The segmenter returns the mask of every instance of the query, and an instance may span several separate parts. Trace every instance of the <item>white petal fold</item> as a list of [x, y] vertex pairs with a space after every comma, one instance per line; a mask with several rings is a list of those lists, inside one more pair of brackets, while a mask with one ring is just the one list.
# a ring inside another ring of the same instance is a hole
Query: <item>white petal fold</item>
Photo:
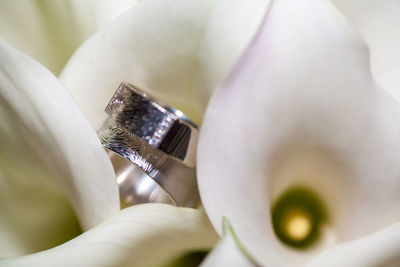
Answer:
[[254, 36], [270, 5], [271, 0], [254, 0], [250, 1], [234, 0], [217, 0], [211, 10], [204, 27], [204, 36], [198, 53], [199, 67], [197, 90], [198, 91], [196, 95], [202, 111], [206, 108], [209, 98], [216, 87], [220, 84], [231, 69], [234, 64]]
[[72, 266], [124, 266], [147, 267], [166, 266], [186, 253], [209, 250], [218, 240], [218, 236], [208, 221], [204, 213], [193, 209], [175, 207], [163, 204], [145, 204], [131, 207], [123, 210], [113, 217], [78, 237], [58, 247], [39, 253], [23, 257], [0, 261], [0, 266], [14, 267], [35, 266], [51, 267]]
[[219, 84], [254, 34], [268, 6], [269, 0], [245, 1], [206, 0], [202, 1], [170, 0], [163, 1], [147, 0], [140, 2], [91, 38], [77, 50], [62, 73], [61, 79], [81, 107], [93, 126], [97, 127], [104, 115], [104, 108], [121, 81], [129, 82], [147, 91], [164, 103], [180, 109], [194, 121], [200, 122], [211, 91]]
[[[344, 17], [329, 1], [313, 0], [292, 1], [288, 0], [275, 0], [272, 5], [259, 32], [225, 82], [214, 94], [206, 113], [199, 142], [198, 163], [199, 189], [204, 206], [214, 226], [221, 231], [222, 216], [226, 216], [240, 239], [257, 261], [266, 266], [303, 266], [322, 250], [338, 243], [354, 240], [377, 231], [400, 220], [400, 178], [399, 174], [400, 150], [400, 105], [386, 91], [375, 84], [371, 75], [367, 48]], [[312, 248], [305, 250], [290, 249], [280, 241], [274, 232], [271, 220], [271, 207], [285, 191], [298, 186], [305, 187], [319, 196], [328, 214], [328, 224], [321, 228], [319, 239]]]
[[400, 36], [399, 32], [400, 26], [400, 1], [396, 0], [384, 0], [380, 1], [372, 0], [354, 0], [350, 1], [344, 0], [332, 0], [340, 9], [344, 13], [355, 28], [365, 40], [369, 48], [371, 57], [371, 66], [373, 76], [380, 85], [387, 89], [400, 101]]
[[224, 236], [207, 256], [200, 266], [203, 267], [217, 267], [221, 266], [240, 267], [254, 267], [259, 266], [247, 253], [240, 243], [232, 229], [227, 219], [224, 219]]
[[311, 267], [323, 266], [330, 267], [375, 267], [379, 266], [392, 267], [398, 266], [400, 261], [400, 221], [375, 233], [350, 242], [343, 243], [325, 251], [316, 257], [309, 265]]
[[76, 0], [61, 0], [57, 1], [49, 0], [23, 0], [19, 1], [9, 0], [4, 0], [0, 2], [0, 36], [21, 51], [34, 58], [51, 70], [53, 73], [58, 74], [62, 69], [65, 63], [74, 51], [84, 40], [137, 2], [137, 0], [121, 0], [117, 1], [109, 0], [88, 0], [84, 1]]
[[[1, 164], [0, 169], [4, 201], [9, 200], [9, 204], [1, 203], [5, 206], [13, 205], [13, 201], [21, 200], [15, 211], [8, 211], [17, 213], [24, 209], [25, 205], [29, 206], [34, 198], [41, 198], [40, 192], [47, 190], [55, 195], [60, 194], [60, 186], [67, 195], [84, 229], [87, 229], [99, 223], [119, 210], [119, 200], [118, 189], [112, 165], [100, 143], [98, 137], [68, 93], [54, 76], [45, 68], [30, 58], [20, 53], [3, 41], [0, 41], [0, 130]], [[32, 221], [47, 215], [41, 213], [39, 200], [36, 207], [25, 216], [19, 214], [21, 220]], [[52, 209], [54, 217], [58, 213], [57, 209]], [[4, 197], [11, 192], [11, 198]], [[40, 229], [44, 234], [47, 229]]]

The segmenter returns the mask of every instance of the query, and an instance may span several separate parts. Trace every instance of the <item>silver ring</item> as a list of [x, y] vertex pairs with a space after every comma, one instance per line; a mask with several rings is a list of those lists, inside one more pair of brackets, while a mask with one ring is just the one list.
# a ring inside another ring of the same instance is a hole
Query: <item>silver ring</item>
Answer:
[[141, 203], [158, 202], [187, 207], [195, 207], [199, 202], [199, 196], [196, 179], [195, 159], [197, 142], [199, 130], [197, 126], [192, 122], [180, 111], [159, 103], [142, 91], [127, 83], [122, 83], [117, 90], [105, 109], [108, 116], [98, 131], [98, 135], [112, 162], [115, 170], [120, 191], [121, 205], [123, 207]]

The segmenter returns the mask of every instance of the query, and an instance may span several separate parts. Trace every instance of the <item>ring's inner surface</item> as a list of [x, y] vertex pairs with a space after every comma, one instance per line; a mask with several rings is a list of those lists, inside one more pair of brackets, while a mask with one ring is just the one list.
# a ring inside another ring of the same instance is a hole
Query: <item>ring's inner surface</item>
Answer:
[[117, 178], [117, 182], [119, 186], [121, 208], [123, 208], [137, 204], [146, 203], [164, 203], [173, 205], [177, 204], [167, 192], [150, 177], [139, 168], [126, 159], [109, 149], [107, 152], [111, 160], [114, 167]]

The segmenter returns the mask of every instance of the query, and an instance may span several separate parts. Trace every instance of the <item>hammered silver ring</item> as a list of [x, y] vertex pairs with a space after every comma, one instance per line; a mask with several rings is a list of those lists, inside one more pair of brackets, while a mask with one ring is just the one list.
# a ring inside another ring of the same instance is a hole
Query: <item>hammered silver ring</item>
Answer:
[[180, 111], [160, 103], [141, 90], [128, 83], [122, 83], [109, 102], [105, 110], [108, 115], [98, 131], [98, 135], [113, 164], [119, 186], [121, 203], [122, 207], [143, 203], [149, 203], [153, 202], [170, 204], [185, 207], [195, 207], [199, 202], [199, 196], [196, 179], [196, 150], [199, 128]]

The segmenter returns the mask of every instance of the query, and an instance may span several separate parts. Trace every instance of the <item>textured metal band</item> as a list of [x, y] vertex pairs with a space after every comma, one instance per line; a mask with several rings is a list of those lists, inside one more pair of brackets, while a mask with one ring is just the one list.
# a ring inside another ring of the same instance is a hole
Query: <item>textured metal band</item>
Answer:
[[121, 201], [126, 205], [148, 202], [164, 202], [181, 206], [193, 207], [198, 203], [199, 198], [196, 180], [195, 159], [198, 134], [198, 128], [179, 111], [159, 103], [140, 90], [129, 84], [122, 83], [110, 101], [106, 109], [108, 117], [98, 131], [99, 137], [103, 145], [107, 149], [114, 166], [120, 188]]

